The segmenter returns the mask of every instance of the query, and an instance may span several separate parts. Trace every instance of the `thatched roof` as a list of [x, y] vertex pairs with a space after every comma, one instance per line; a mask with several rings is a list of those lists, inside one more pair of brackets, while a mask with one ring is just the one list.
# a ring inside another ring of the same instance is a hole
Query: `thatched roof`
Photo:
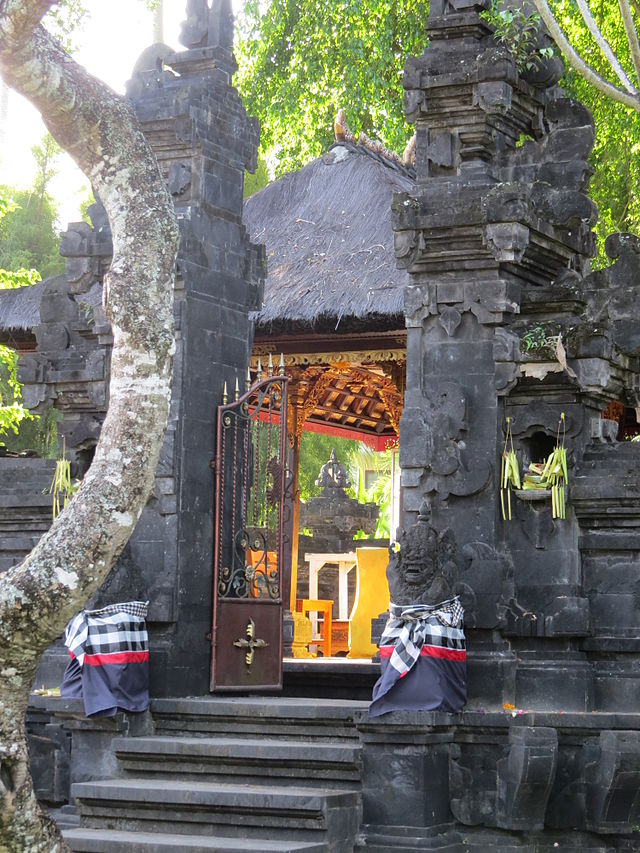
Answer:
[[[56, 276], [44, 280], [33, 285], [7, 290], [0, 290], [0, 342], [10, 346], [15, 345], [19, 347], [20, 342], [35, 341], [34, 330], [41, 323], [40, 314], [41, 303], [47, 284], [57, 282], [66, 282], [65, 276]], [[99, 282], [95, 282], [89, 291], [75, 296], [76, 300], [96, 308], [102, 304], [102, 287]]]
[[33, 285], [7, 290], [0, 290], [0, 331], [13, 332], [30, 331], [40, 323], [40, 305], [44, 283], [40, 282]]
[[[408, 280], [406, 272], [396, 269], [391, 222], [391, 201], [394, 193], [413, 189], [412, 171], [363, 146], [343, 141], [333, 146], [327, 153], [296, 172], [284, 176], [247, 200], [244, 207], [244, 220], [253, 241], [266, 244], [268, 267], [263, 308], [255, 315], [258, 331], [348, 328], [352, 329], [403, 328], [403, 289]], [[0, 292], [0, 337], [34, 329], [40, 322], [39, 311], [44, 282], [28, 287]]]
[[360, 145], [340, 142], [323, 155], [298, 171], [284, 176], [247, 200], [244, 207], [244, 220], [253, 241], [267, 245], [267, 275], [263, 308], [254, 315], [258, 328], [266, 332], [284, 329], [346, 326], [363, 328], [377, 323], [384, 327], [403, 325], [403, 290], [408, 274], [396, 268], [391, 221], [392, 194], [412, 190], [413, 181], [409, 171]]

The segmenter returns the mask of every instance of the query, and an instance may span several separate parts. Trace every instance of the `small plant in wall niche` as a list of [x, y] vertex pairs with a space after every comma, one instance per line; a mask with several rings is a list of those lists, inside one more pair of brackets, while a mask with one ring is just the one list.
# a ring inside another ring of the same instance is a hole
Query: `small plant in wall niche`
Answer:
[[538, 48], [538, 40], [541, 24], [540, 16], [534, 12], [527, 14], [521, 9], [511, 8], [502, 0], [493, 0], [491, 8], [481, 13], [481, 17], [494, 29], [494, 39], [504, 45], [512, 54], [519, 72], [535, 70], [539, 67], [541, 60], [550, 58], [554, 53], [551, 47]]
[[529, 354], [545, 353], [551, 355], [555, 353], [559, 335], [543, 324], [537, 324], [526, 329], [523, 334], [520, 340], [521, 349], [524, 353]]
[[506, 417], [506, 429], [504, 446], [502, 455], [501, 470], [500, 493], [502, 517], [504, 521], [512, 519], [511, 498], [511, 489], [521, 489], [521, 483], [518, 460], [514, 450], [511, 425], [511, 418]]
[[516, 150], [522, 147], [528, 142], [534, 142], [534, 137], [528, 134], [522, 133], [516, 142]]
[[563, 411], [559, 420], [555, 447], [544, 463], [530, 463], [524, 476], [523, 491], [540, 490], [550, 492], [552, 503], [552, 518], [557, 519], [566, 519], [566, 486], [568, 482], [567, 463], [565, 444], [565, 435], [566, 431], [565, 416]]

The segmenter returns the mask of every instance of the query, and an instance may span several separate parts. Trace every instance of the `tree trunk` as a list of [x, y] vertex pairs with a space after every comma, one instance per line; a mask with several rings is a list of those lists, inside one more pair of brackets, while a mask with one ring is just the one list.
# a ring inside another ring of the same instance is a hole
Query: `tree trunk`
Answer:
[[164, 0], [158, 0], [157, 4], [153, 12], [153, 39], [154, 43], [160, 43], [164, 42]]
[[0, 0], [0, 71], [7, 83], [35, 103], [55, 140], [68, 151], [88, 177], [107, 210], [113, 237], [113, 261], [105, 282], [105, 299], [114, 339], [111, 368], [110, 402], [93, 462], [73, 500], [24, 562], [0, 576], [0, 851], [61, 851], [67, 849], [52, 822], [44, 817], [36, 803], [30, 776], [24, 726], [25, 711], [39, 656], [62, 631], [70, 618], [100, 586], [129, 538], [151, 491], [168, 412], [173, 338], [173, 283], [178, 231], [172, 203], [153, 153], [141, 132], [131, 106], [69, 58], [39, 22], [54, 0]]

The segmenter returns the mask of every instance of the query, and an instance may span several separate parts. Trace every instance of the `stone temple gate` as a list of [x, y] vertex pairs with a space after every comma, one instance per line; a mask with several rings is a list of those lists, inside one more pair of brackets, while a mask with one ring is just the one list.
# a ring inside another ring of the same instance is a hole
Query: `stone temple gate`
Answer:
[[[640, 407], [640, 334], [636, 316], [640, 276], [640, 241], [632, 235], [612, 235], [605, 244], [612, 266], [590, 274], [596, 210], [586, 194], [594, 126], [589, 112], [558, 89], [559, 63], [554, 59], [524, 78], [480, 16], [486, 0], [431, 0], [427, 52], [406, 62], [405, 111], [417, 129], [415, 186], [393, 199], [396, 258], [412, 279], [406, 290], [407, 380], [400, 434], [404, 527], [426, 512], [436, 529], [453, 531], [460, 555], [450, 582], [465, 602], [468, 657], [468, 706], [460, 716], [403, 711], [372, 720], [358, 707], [349, 719], [360, 750], [353, 797], [343, 800], [352, 818], [321, 850], [550, 851], [557, 849], [606, 853], [637, 850], [640, 818], [640, 489], [637, 472], [640, 443], [616, 441], [618, 425], [603, 413]], [[257, 132], [231, 86], [231, 30], [223, 4], [215, 4], [215, 27], [203, 11], [190, 17], [181, 54], [156, 46], [142, 54], [128, 90], [174, 194], [182, 235], [176, 296], [177, 355], [171, 421], [152, 499], [118, 567], [97, 598], [150, 597], [154, 697], [204, 696], [208, 688], [212, 480], [207, 467], [213, 452], [213, 423], [224, 380], [248, 363], [251, 333], [248, 315], [260, 302], [262, 251], [248, 242], [241, 220], [243, 170], [255, 161]], [[95, 227], [73, 226], [62, 241], [68, 273], [42, 284], [36, 352], [22, 358], [26, 402], [34, 409], [53, 401], [63, 414], [62, 430], [78, 465], [87, 464], [106, 406], [110, 335], [95, 298], [109, 254], [108, 228], [96, 211]], [[566, 518], [554, 518], [549, 493], [512, 489], [511, 519], [502, 519], [499, 478], [507, 421], [520, 464], [541, 462], [554, 447], [561, 422], [568, 462]], [[72, 711], [35, 703], [31, 729], [49, 745], [33, 753], [43, 799], [64, 800], [63, 755]], [[3, 475], [0, 522], [7, 531], [3, 557], [8, 565], [43, 527], [37, 500], [27, 501], [28, 477], [11, 486]], [[34, 487], [47, 475], [45, 462], [0, 459], [6, 471], [25, 462]], [[71, 776], [87, 780], [86, 756], [77, 746]], [[107, 748], [93, 778], [113, 772], [113, 757]], [[107, 747], [114, 731], [97, 726], [92, 743]], [[167, 700], [156, 700], [156, 717], [168, 731]], [[58, 657], [54, 648], [43, 661], [43, 681]], [[186, 729], [189, 705], [171, 706]], [[74, 719], [74, 743], [83, 745], [83, 724]], [[542, 346], [527, 349], [534, 328]]]

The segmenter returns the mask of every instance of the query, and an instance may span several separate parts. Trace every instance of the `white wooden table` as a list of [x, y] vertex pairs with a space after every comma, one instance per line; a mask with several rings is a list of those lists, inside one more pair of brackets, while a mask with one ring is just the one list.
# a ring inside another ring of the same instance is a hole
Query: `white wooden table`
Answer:
[[[309, 565], [309, 599], [318, 599], [318, 575], [325, 566], [329, 565], [338, 567], [338, 620], [345, 621], [349, 620], [348, 603], [348, 573], [356, 567], [356, 551], [342, 553], [309, 553], [305, 554], [305, 560]], [[313, 624], [314, 636], [317, 636], [317, 616], [313, 613], [310, 618]]]

